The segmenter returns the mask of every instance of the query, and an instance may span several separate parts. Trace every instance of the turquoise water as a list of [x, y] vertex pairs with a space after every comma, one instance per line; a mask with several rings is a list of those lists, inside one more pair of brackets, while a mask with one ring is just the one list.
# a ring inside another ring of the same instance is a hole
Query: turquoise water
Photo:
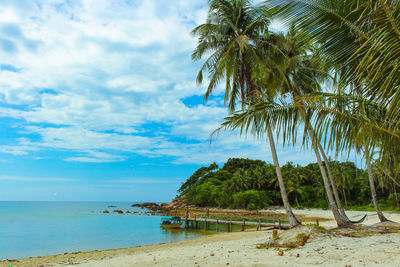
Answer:
[[[165, 230], [159, 227], [160, 216], [150, 216], [135, 214], [129, 215], [105, 214], [101, 211], [117, 209], [142, 212], [145, 210], [131, 207], [132, 202], [29, 202], [0, 202], [0, 260], [27, 257], [61, 254], [67, 252], [86, 251], [128, 247], [178, 241], [200, 237], [205, 233], [200, 232], [183, 230], [175, 231]], [[110, 205], [118, 206], [115, 208], [109, 208]]]

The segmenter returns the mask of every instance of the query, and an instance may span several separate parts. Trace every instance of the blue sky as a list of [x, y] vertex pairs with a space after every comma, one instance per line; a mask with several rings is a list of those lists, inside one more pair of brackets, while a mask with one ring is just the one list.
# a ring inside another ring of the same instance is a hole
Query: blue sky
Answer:
[[[203, 103], [204, 86], [196, 85], [195, 78], [201, 63], [192, 63], [190, 55], [197, 42], [190, 33], [195, 26], [204, 22], [207, 11], [207, 0], [176, 1], [156, 0], [137, 1], [119, 0], [2, 0], [0, 7], [0, 200], [57, 200], [168, 201], [175, 196], [178, 186], [199, 167], [214, 162], [221, 163], [231, 157], [246, 157], [272, 161], [266, 141], [231, 133], [224, 133], [209, 146], [208, 137], [227, 113], [222, 101], [222, 87], [208, 103]], [[281, 164], [289, 160], [302, 165], [313, 161], [313, 155], [299, 147], [289, 148], [278, 145]]]

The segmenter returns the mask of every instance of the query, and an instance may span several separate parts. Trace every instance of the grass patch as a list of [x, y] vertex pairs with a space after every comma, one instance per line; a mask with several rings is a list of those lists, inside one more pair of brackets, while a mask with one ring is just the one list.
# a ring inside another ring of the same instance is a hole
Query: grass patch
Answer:
[[307, 242], [310, 237], [310, 234], [300, 233], [296, 236], [296, 239], [300, 246], [304, 246], [306, 242]]

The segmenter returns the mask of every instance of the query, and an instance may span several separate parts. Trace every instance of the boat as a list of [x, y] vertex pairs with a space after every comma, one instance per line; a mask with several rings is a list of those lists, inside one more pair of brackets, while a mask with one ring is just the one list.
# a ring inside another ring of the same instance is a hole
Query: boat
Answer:
[[173, 217], [163, 217], [161, 218], [162, 222], [161, 221], [160, 227], [164, 228], [165, 229], [176, 229], [180, 228], [183, 222], [182, 221], [181, 217], [175, 216], [171, 216]]

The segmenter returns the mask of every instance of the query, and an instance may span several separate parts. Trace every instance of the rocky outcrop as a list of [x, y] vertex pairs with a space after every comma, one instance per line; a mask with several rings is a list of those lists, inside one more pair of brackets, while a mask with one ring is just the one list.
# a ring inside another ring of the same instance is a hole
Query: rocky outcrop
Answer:
[[148, 202], [140, 204], [132, 204], [131, 207], [139, 207], [143, 209], [145, 208], [153, 212], [163, 212], [176, 209], [182, 209], [186, 207], [186, 204], [180, 199], [174, 199], [169, 203], [163, 203], [159, 204], [151, 202]]
[[134, 204], [130, 206], [133, 207], [139, 207], [143, 209], [145, 208], [150, 210], [154, 212], [156, 211], [160, 211], [161, 209], [161, 205], [156, 204], [158, 203], [147, 202], [146, 203], [138, 204]]
[[121, 210], [114, 210], [115, 213], [121, 214], [125, 213]]
[[167, 203], [162, 203], [167, 205], [163, 205], [162, 208], [166, 210], [177, 209], [182, 209], [186, 207], [186, 205], [182, 199], [173, 199], [170, 203], [166, 204]]

